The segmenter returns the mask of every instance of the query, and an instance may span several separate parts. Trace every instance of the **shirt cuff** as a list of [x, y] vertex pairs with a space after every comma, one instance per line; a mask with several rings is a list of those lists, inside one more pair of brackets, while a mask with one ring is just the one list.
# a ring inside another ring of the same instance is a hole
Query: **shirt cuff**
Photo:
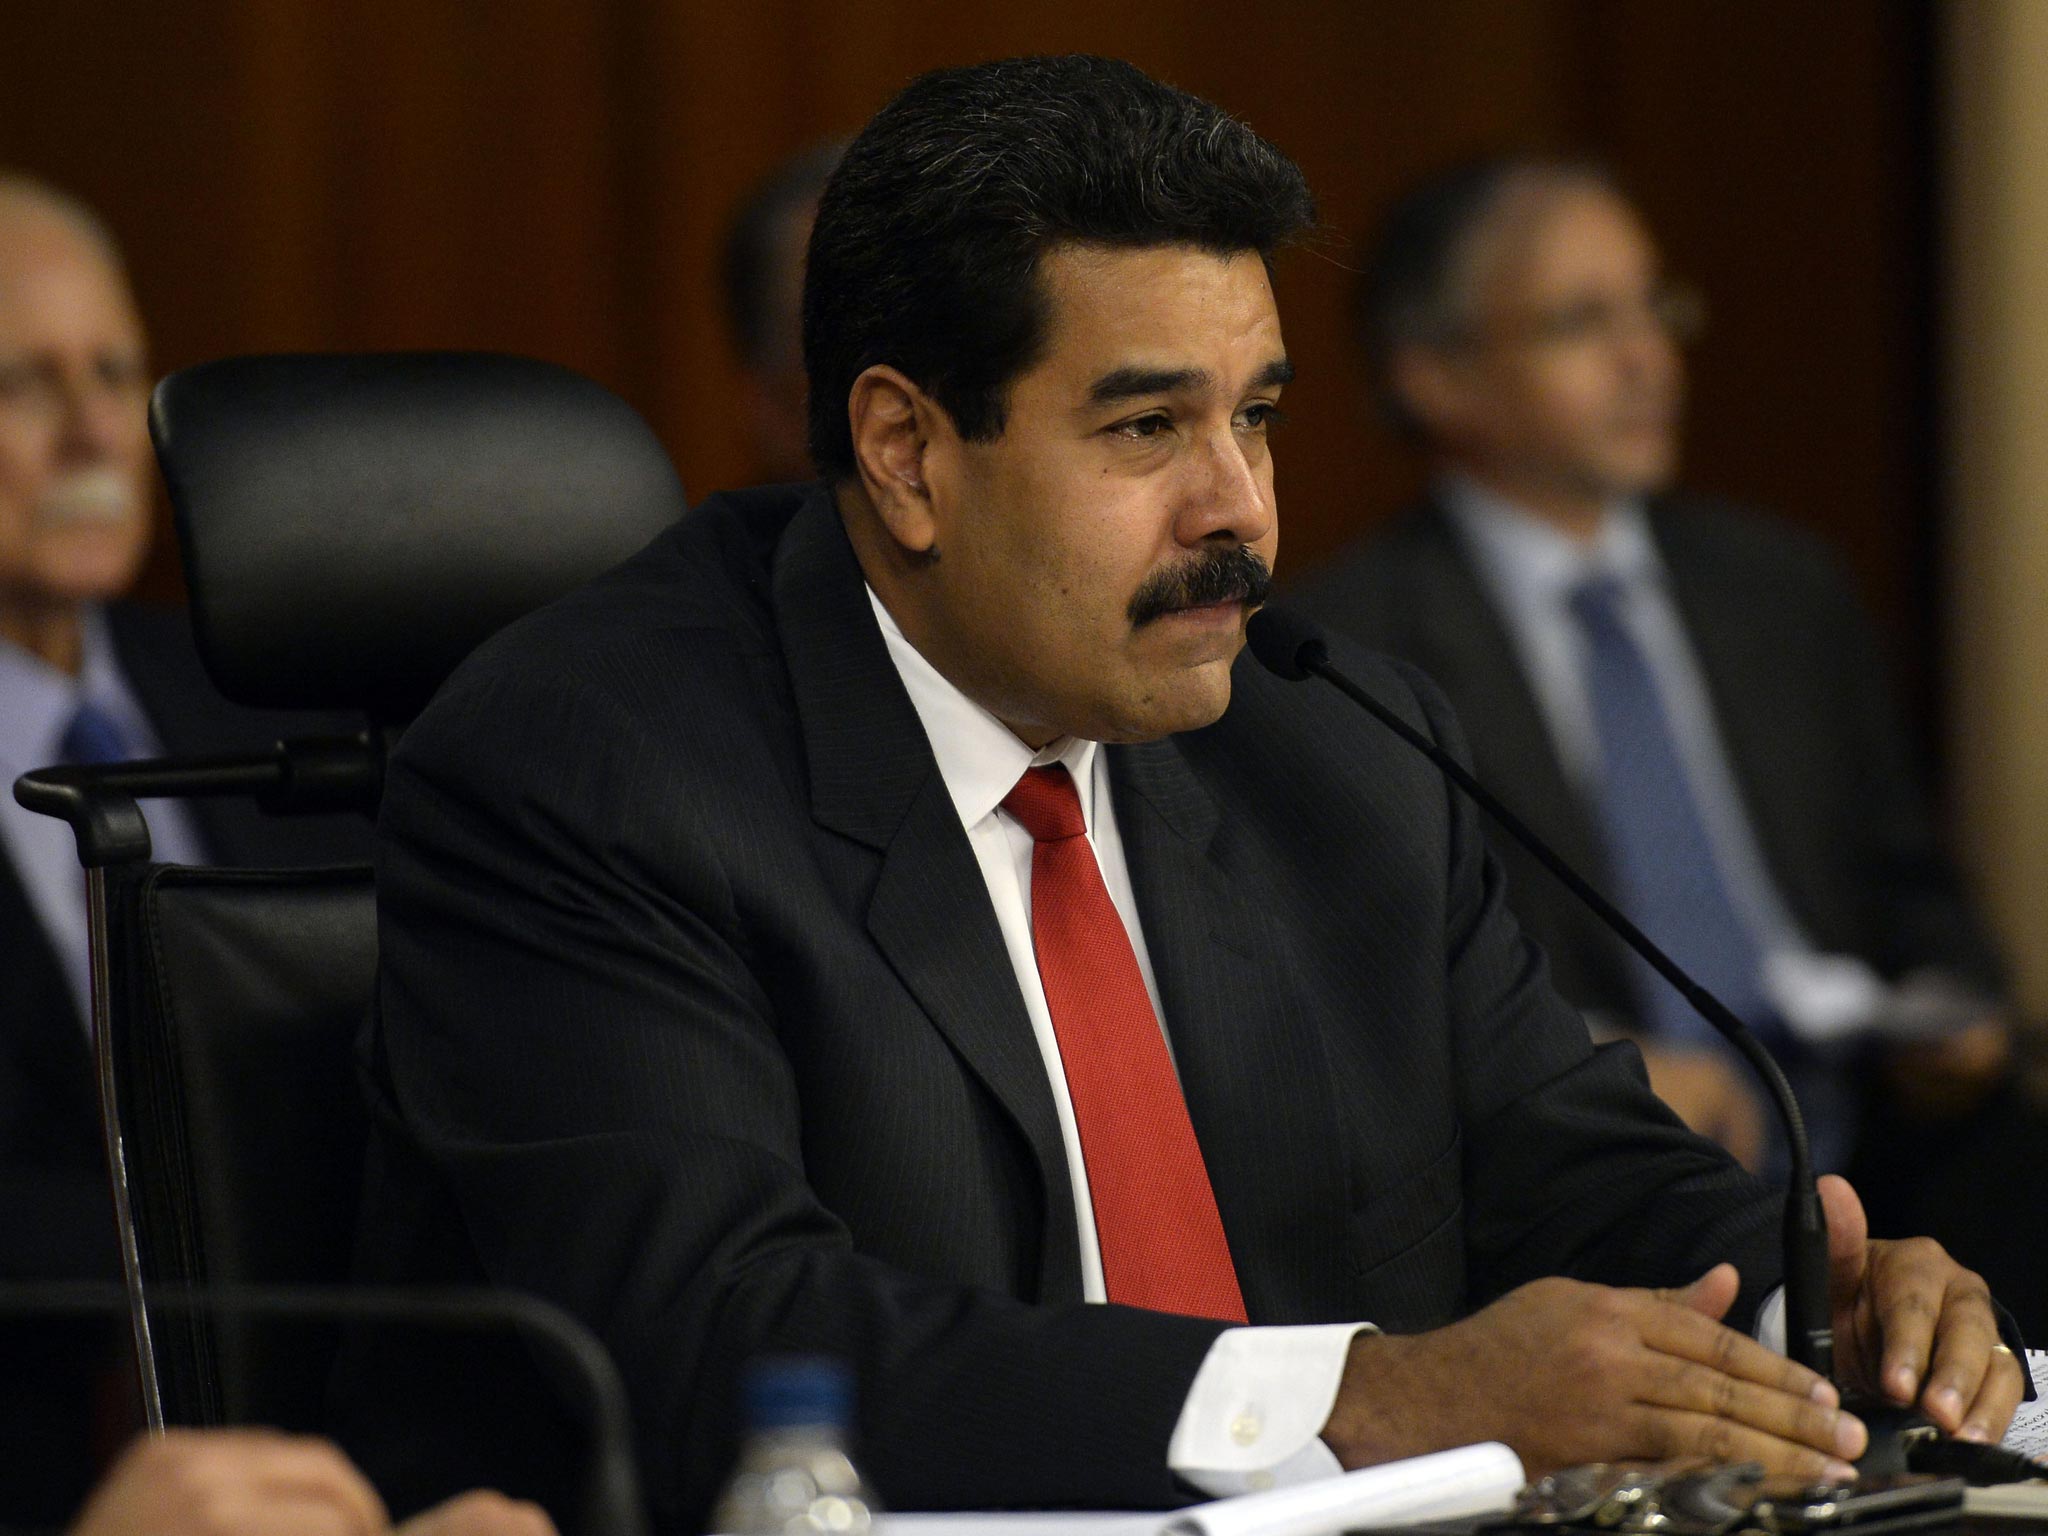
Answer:
[[1759, 1307], [1753, 1331], [1754, 1340], [1782, 1356], [1786, 1350], [1786, 1313], [1784, 1289], [1781, 1285], [1770, 1293]]
[[1204, 1493], [1219, 1497], [1289, 1486], [1339, 1474], [1342, 1466], [1319, 1436], [1334, 1406], [1352, 1340], [1361, 1333], [1378, 1331], [1369, 1324], [1241, 1327], [1227, 1330], [1215, 1339], [1191, 1387], [1168, 1448], [1169, 1470]]

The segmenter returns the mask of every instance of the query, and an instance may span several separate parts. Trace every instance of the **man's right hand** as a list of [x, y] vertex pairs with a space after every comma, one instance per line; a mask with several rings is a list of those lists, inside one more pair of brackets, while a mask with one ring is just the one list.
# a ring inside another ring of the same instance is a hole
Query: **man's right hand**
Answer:
[[1504, 1441], [1520, 1455], [1530, 1476], [1577, 1463], [1703, 1456], [1726, 1462], [1760, 1461], [1770, 1470], [1816, 1479], [1853, 1475], [1847, 1465], [1867, 1444], [1863, 1424], [1843, 1411], [1833, 1385], [1721, 1323], [1739, 1288], [1737, 1272], [1724, 1263], [1683, 1289], [1661, 1291], [1612, 1288], [1557, 1278], [1532, 1281], [1457, 1324], [1416, 1335], [1362, 1335], [1354, 1341], [1337, 1399], [1321, 1436], [1347, 1468], [1480, 1441]]
[[[336, 1447], [324, 1441], [258, 1429], [178, 1429], [136, 1441], [122, 1456], [83, 1509], [71, 1536], [386, 1536], [391, 1530], [383, 1503], [362, 1475]], [[462, 1495], [405, 1523], [396, 1536], [555, 1536], [552, 1524], [540, 1509], [485, 1490]]]

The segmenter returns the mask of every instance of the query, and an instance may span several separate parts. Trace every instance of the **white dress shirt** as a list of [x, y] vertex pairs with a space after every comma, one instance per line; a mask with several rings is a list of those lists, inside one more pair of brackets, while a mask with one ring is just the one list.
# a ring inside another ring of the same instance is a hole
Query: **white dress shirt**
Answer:
[[[83, 1020], [90, 1017], [88, 944], [84, 881], [71, 828], [62, 821], [27, 810], [15, 802], [10, 788], [19, 774], [58, 763], [63, 737], [82, 702], [89, 700], [114, 718], [132, 757], [158, 756], [162, 748], [149, 720], [121, 672], [104, 614], [94, 607], [83, 616], [81, 666], [75, 678], [10, 643], [0, 641], [0, 851], [12, 865], [64, 971]], [[158, 800], [145, 807], [155, 861], [178, 863], [204, 863], [203, 847], [187, 806], [175, 800]]]
[[[1114, 811], [1105, 756], [1096, 742], [1064, 737], [1036, 753], [936, 670], [912, 645], [870, 588], [871, 605], [979, 864], [1037, 1043], [1056, 1108], [1073, 1194], [1084, 1298], [1095, 1303], [1107, 1296], [1081, 1143], [1058, 1043], [1035, 959], [1030, 922], [1031, 834], [999, 806], [1028, 767], [1062, 764], [1076, 783], [1087, 835], [1112, 902], [1122, 919], [1170, 1053], [1171, 1037], [1138, 914]], [[1300, 1482], [1342, 1471], [1318, 1433], [1333, 1407], [1351, 1341], [1366, 1324], [1231, 1328], [1217, 1338], [1196, 1377], [1167, 1449], [1170, 1469], [1203, 1491], [1218, 1496]]]

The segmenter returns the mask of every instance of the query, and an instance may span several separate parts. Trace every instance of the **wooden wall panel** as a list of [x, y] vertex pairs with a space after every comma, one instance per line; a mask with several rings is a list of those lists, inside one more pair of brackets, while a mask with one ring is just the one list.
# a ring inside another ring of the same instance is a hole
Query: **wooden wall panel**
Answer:
[[[1280, 452], [1287, 565], [1316, 561], [1413, 492], [1417, 468], [1368, 414], [1346, 324], [1358, 233], [1403, 183], [1454, 158], [1508, 146], [1587, 148], [1610, 157], [1638, 190], [1678, 269], [1707, 287], [1716, 319], [1698, 358], [1692, 478], [1784, 509], [1837, 540], [1912, 659], [1924, 653], [1930, 621], [1920, 567], [1934, 513], [1925, 371], [1930, 280], [1923, 257], [1927, 184], [1922, 21], [1904, 0], [1846, 6], [1825, 0], [1438, 0], [1431, 4], [1274, 1], [1253, 11], [1184, 1], [1054, 0], [1028, 7], [961, 8], [952, 0], [756, 0], [745, 7], [697, 0], [83, 0], [77, 5], [5, 7], [0, 43], [15, 69], [0, 103], [0, 158], [67, 184], [104, 209], [126, 242], [164, 367], [240, 349], [481, 346], [529, 352], [583, 369], [625, 394], [654, 421], [699, 496], [743, 474], [733, 371], [714, 282], [721, 226], [746, 185], [787, 153], [857, 125], [917, 70], [1005, 53], [1081, 49], [1120, 54], [1237, 112], [1300, 159], [1323, 203], [1327, 237], [1283, 262], [1280, 299], [1300, 375]], [[161, 561], [153, 590], [175, 586]]]
[[[1658, 28], [1602, 27], [1598, 132], [1684, 272], [1707, 287], [1712, 315], [1696, 354], [1689, 444], [1693, 478], [1712, 488], [1767, 503], [1830, 537], [1899, 639], [1927, 637], [1935, 588], [1926, 528], [1934, 513], [1934, 414], [1931, 124], [1927, 119], [1928, 16], [1903, 8], [1792, 0], [1767, 7], [1675, 0]], [[1930, 681], [1918, 646], [1899, 648], [1910, 691], [1923, 702]]]
[[[745, 50], [760, 32], [727, 16], [710, 39], [673, 25], [666, 45], [647, 50], [648, 68], [669, 82], [650, 94], [699, 102], [689, 121], [654, 136], [655, 174], [668, 206], [729, 209], [751, 179], [780, 158], [823, 136], [850, 132], [919, 70], [1026, 51], [1095, 51], [1119, 56], [1228, 106], [1300, 159], [1324, 206], [1326, 237], [1282, 262], [1281, 293], [1289, 344], [1303, 378], [1289, 399], [1291, 423], [1281, 453], [1286, 562], [1314, 560], [1414, 487], [1416, 471], [1396, 445], [1366, 422], [1347, 321], [1356, 229], [1404, 180], [1447, 156], [1530, 135], [1561, 139], [1577, 118], [1577, 92], [1559, 87], [1575, 70], [1581, 8], [1460, 0], [1430, 7], [1285, 3], [1263, 9], [1254, 35], [1209, 5], [994, 8], [965, 15], [943, 0], [900, 0], [886, 7], [849, 8], [814, 0], [784, 0], [774, 22], [810, 42], [763, 61]], [[654, 383], [677, 430], [688, 482], [718, 485], [745, 471], [743, 450], [716, 427], [735, 384], [710, 288], [715, 223], [682, 216], [663, 227], [684, 282], [666, 298], [661, 329], [682, 369]], [[765, 78], [783, 90], [785, 110], [742, 130], [732, 158], [702, 154], [707, 143], [725, 147], [735, 113], [745, 120], [751, 85]], [[743, 58], [745, 68], [723, 71], [721, 58]]]

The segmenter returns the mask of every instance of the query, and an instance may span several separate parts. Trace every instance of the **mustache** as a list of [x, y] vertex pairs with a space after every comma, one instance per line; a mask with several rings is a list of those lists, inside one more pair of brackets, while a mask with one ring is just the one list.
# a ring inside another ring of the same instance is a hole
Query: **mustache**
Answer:
[[113, 465], [95, 465], [74, 470], [55, 479], [34, 509], [35, 519], [40, 526], [63, 528], [83, 526], [122, 526], [134, 521], [145, 509], [133, 476]]
[[1186, 561], [1154, 572], [1141, 586], [1128, 605], [1128, 617], [1134, 629], [1184, 609], [1232, 601], [1255, 607], [1265, 601], [1271, 584], [1271, 572], [1262, 558], [1247, 546], [1235, 545], [1208, 549]]

